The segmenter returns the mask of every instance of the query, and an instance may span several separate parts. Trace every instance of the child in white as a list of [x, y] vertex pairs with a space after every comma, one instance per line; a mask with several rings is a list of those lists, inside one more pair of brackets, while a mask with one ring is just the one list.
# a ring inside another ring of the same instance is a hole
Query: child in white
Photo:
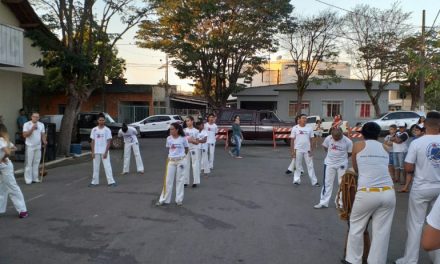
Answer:
[[175, 200], [177, 205], [181, 206], [183, 201], [184, 195], [184, 181], [185, 157], [188, 152], [188, 142], [183, 131], [182, 127], [176, 123], [170, 124], [170, 134], [166, 141], [166, 146], [169, 150], [167, 165], [164, 181], [164, 184], [161, 195], [156, 205], [159, 206], [170, 203], [172, 194], [172, 190], [174, 182], [174, 178], [176, 178], [176, 195]]
[[112, 138], [111, 130], [105, 126], [105, 118], [102, 114], [98, 118], [98, 126], [92, 129], [90, 137], [92, 141], [91, 143], [93, 163], [93, 176], [91, 184], [89, 185], [90, 187], [97, 186], [99, 183], [100, 164], [102, 160], [107, 180], [109, 186], [115, 187], [116, 185], [115, 181], [113, 177], [109, 150]]
[[20, 218], [23, 218], [28, 216], [27, 210], [22, 192], [17, 183], [14, 174], [14, 170], [12, 162], [10, 161], [8, 157], [11, 151], [15, 148], [13, 144], [9, 141], [6, 128], [3, 124], [0, 124], [0, 213], [4, 213], [6, 212], [8, 197], [10, 197], [13, 204], [18, 213]]
[[305, 160], [307, 167], [309, 177], [313, 186], [320, 186], [317, 180], [315, 173], [313, 164], [312, 151], [312, 138], [314, 137], [313, 128], [306, 126], [307, 119], [306, 115], [301, 115], [299, 119], [299, 124], [293, 127], [291, 132], [290, 139], [291, 137], [292, 158], [296, 158], [296, 168], [294, 173], [293, 182], [295, 184], [300, 184], [301, 178], [300, 180], [301, 172], [303, 169], [303, 160]]
[[191, 168], [192, 166], [193, 183], [192, 187], [197, 187], [198, 184], [200, 184], [200, 164], [198, 140], [198, 136], [199, 132], [194, 126], [194, 121], [193, 117], [189, 116], [185, 121], [187, 126], [184, 130], [184, 132], [189, 144], [189, 155], [186, 156], [185, 161], [185, 168], [184, 172], [185, 180], [185, 185], [188, 185], [190, 182]]
[[25, 168], [24, 177], [26, 184], [36, 183], [39, 182], [39, 172], [38, 170], [41, 159], [41, 148], [42, 142], [45, 146], [47, 143], [45, 135], [45, 128], [43, 123], [39, 122], [39, 113], [33, 112], [31, 117], [31, 121], [26, 122], [23, 126], [23, 136], [25, 139], [26, 150], [25, 153], [25, 162], [26, 160]]
[[208, 154], [208, 150], [207, 137], [208, 135], [206, 130], [204, 130], [204, 126], [203, 122], [197, 122], [197, 127], [199, 130], [198, 139], [199, 145], [200, 168], [202, 173], [203, 172], [207, 176], [210, 172], [209, 161]]
[[144, 172], [144, 168], [141, 155], [140, 154], [139, 145], [137, 137], [137, 131], [134, 127], [129, 127], [124, 123], [122, 127], [118, 132], [118, 136], [124, 138], [124, 161], [122, 174], [128, 174], [129, 172], [131, 153], [132, 149], [135, 159], [138, 173], [143, 174]]
[[395, 175], [394, 180], [400, 181], [403, 186], [405, 183], [406, 175], [404, 169], [404, 162], [406, 154], [408, 150], [408, 142], [409, 136], [406, 131], [406, 125], [403, 121], [397, 124], [399, 131], [396, 132], [395, 136], [391, 140], [393, 143], [393, 153], [394, 171]]
[[207, 133], [207, 137], [209, 164], [210, 169], [212, 170], [214, 166], [215, 144], [216, 146], [216, 135], [218, 131], [218, 126], [214, 123], [215, 119], [215, 118], [214, 114], [210, 114], [208, 117], [208, 121], [209, 122], [204, 125], [204, 129]]
[[[404, 256], [396, 261], [397, 264], [418, 263], [419, 259], [419, 251], [422, 232], [425, 219], [428, 209], [434, 202], [440, 194], [440, 136], [439, 132], [440, 126], [440, 119], [436, 118], [430, 118], [430, 113], [428, 113], [424, 124], [426, 129], [426, 134], [415, 141], [411, 142], [405, 161], [407, 168], [410, 166], [415, 167], [412, 187], [410, 192], [408, 205], [407, 224], [407, 237]], [[435, 257], [434, 263], [440, 263], [440, 251], [437, 250], [432, 253]]]
[[339, 185], [348, 165], [348, 156], [351, 155], [353, 144], [350, 139], [343, 135], [343, 132], [341, 128], [333, 128], [331, 134], [332, 135], [327, 136], [322, 145], [325, 149], [327, 151], [327, 155], [324, 161], [324, 180], [323, 178], [324, 185], [321, 192], [321, 196], [319, 204], [315, 205], [314, 208], [319, 209], [319, 208], [328, 207], [332, 192], [334, 180], [337, 174], [338, 180], [338, 185]]

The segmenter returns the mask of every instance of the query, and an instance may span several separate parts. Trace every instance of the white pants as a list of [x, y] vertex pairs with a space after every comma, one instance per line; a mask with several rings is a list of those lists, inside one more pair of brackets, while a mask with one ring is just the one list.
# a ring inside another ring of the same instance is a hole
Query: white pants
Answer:
[[102, 161], [104, 169], [108, 184], [112, 184], [116, 182], [115, 181], [113, 177], [111, 164], [110, 159], [110, 153], [108, 153], [106, 159], [103, 158], [104, 154], [95, 154], [95, 157], [93, 161], [93, 173], [92, 184], [99, 184], [100, 165], [101, 161]]
[[39, 170], [38, 172], [40, 162], [41, 160], [41, 148], [34, 149], [26, 147], [25, 156], [25, 168], [24, 175], [25, 183], [30, 185], [33, 181], [38, 182], [39, 180]]
[[209, 168], [212, 169], [214, 168], [214, 164], [215, 148], [216, 144], [214, 143], [208, 143], [208, 146]]
[[185, 159], [183, 159], [178, 161], [174, 161], [168, 160], [166, 170], [164, 181], [164, 186], [160, 197], [158, 202], [169, 204], [171, 201], [172, 191], [174, 182], [174, 178], [176, 178], [176, 195], [175, 199], [176, 203], [182, 202], [184, 197], [184, 179]]
[[373, 264], [385, 264], [387, 260], [387, 256], [392, 222], [396, 203], [396, 199], [394, 189], [381, 192], [365, 192], [359, 191], [357, 192], [350, 217], [350, 226], [347, 244], [347, 248], [346, 261], [347, 261], [353, 264], [361, 264], [362, 260], [364, 243], [364, 233], [369, 219], [372, 217], [372, 225], [371, 244], [367, 262]]
[[[421, 237], [426, 216], [427, 216], [428, 207], [433, 204], [440, 193], [440, 188], [432, 188], [434, 189], [420, 190], [411, 190], [409, 197], [407, 219], [407, 237], [404, 256], [396, 261], [397, 264], [417, 264], [418, 262]], [[435, 255], [435, 259], [434, 263], [440, 263], [440, 250], [434, 250], [430, 255]]]
[[200, 166], [199, 149], [191, 149], [185, 159], [185, 166], [184, 173], [185, 185], [190, 183], [191, 168], [192, 166], [193, 184], [200, 184]]
[[294, 171], [296, 160], [295, 158], [292, 158], [291, 163], [289, 165], [287, 170], [292, 171]]
[[317, 183], [317, 179], [315, 173], [313, 163], [313, 157], [309, 157], [309, 153], [303, 152], [298, 152], [297, 150], [296, 155], [296, 168], [294, 173], [293, 182], [294, 183], [300, 183], [301, 181], [300, 177], [303, 170], [303, 161], [304, 159], [307, 167], [309, 177], [311, 181], [311, 184], [314, 185]]
[[140, 156], [139, 145], [138, 143], [125, 143], [124, 146], [124, 158], [123, 173], [128, 173], [129, 171], [130, 166], [131, 150], [133, 150], [133, 152], [135, 159], [137, 168], [137, 172], [143, 172], [144, 168], [141, 155]]
[[343, 165], [336, 166], [328, 165], [324, 165], [324, 175], [322, 191], [321, 190], [320, 204], [328, 207], [329, 203], [332, 193], [333, 188], [334, 180], [337, 175], [338, 179], [338, 187], [340, 183], [343, 175], [344, 175], [347, 168], [347, 164], [343, 164]]
[[11, 160], [6, 164], [2, 164], [2, 167], [0, 169], [0, 213], [6, 212], [8, 197], [10, 197], [13, 204], [18, 213], [27, 211], [23, 195], [15, 179], [13, 166]]
[[209, 159], [208, 154], [208, 149], [200, 149], [200, 168], [202, 172], [206, 173], [210, 173]]

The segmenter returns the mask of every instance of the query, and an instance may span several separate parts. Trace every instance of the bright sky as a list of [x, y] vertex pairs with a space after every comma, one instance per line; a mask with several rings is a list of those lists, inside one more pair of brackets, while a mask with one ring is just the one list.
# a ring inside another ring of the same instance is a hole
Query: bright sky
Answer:
[[[158, 51], [144, 49], [136, 47], [134, 38], [137, 29], [134, 29], [126, 34], [124, 39], [120, 41], [118, 47], [120, 56], [126, 59], [127, 65], [127, 70], [125, 76], [130, 84], [155, 84], [165, 77], [165, 69], [158, 69], [165, 61], [165, 54]], [[390, 0], [292, 0], [291, 2], [296, 9], [293, 11], [304, 16], [316, 14], [320, 11], [328, 9], [335, 11], [342, 15], [347, 12], [341, 9], [351, 9], [358, 4], [368, 4], [375, 7], [383, 9], [390, 7], [394, 1]], [[440, 10], [440, 0], [401, 0], [400, 3], [403, 10], [412, 13], [411, 18], [408, 23], [414, 26], [417, 31], [421, 28], [422, 20], [422, 10], [426, 9], [426, 26], [431, 27], [436, 16]], [[170, 66], [169, 79], [169, 83], [175, 85], [179, 85], [183, 91], [191, 91], [190, 80], [182, 80], [177, 77], [174, 70]], [[440, 15], [435, 25], [440, 27]]]

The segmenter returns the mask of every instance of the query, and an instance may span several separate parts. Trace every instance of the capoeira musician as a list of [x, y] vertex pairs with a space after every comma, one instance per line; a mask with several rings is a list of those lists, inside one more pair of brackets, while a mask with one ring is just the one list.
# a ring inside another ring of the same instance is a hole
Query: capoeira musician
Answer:
[[[414, 172], [413, 184], [409, 196], [407, 220], [407, 237], [404, 256], [396, 261], [397, 264], [407, 264], [418, 263], [419, 259], [419, 255], [420, 241], [427, 211], [429, 206], [433, 204], [440, 193], [440, 136], [439, 132], [440, 128], [440, 114], [437, 112], [429, 112], [424, 124], [426, 130], [424, 136], [411, 143], [405, 161], [405, 168], [406, 172], [410, 173]], [[436, 250], [429, 253], [433, 259], [433, 263], [440, 263], [440, 250]]]
[[324, 184], [321, 193], [320, 203], [313, 207], [317, 209], [323, 208], [327, 208], [332, 194], [334, 180], [336, 175], [338, 176], [338, 184], [340, 184], [342, 176], [343, 176], [347, 168], [348, 164], [348, 157], [351, 156], [353, 145], [352, 141], [344, 135], [342, 129], [338, 127], [331, 130], [331, 135], [327, 136], [322, 145], [326, 149], [327, 155], [324, 161], [324, 175], [323, 180]]
[[307, 117], [305, 114], [301, 114], [298, 120], [300, 124], [293, 126], [290, 137], [291, 139], [291, 150], [292, 158], [296, 160], [296, 168], [294, 173], [293, 182], [294, 184], [299, 185], [301, 180], [300, 178], [303, 167], [303, 160], [305, 160], [307, 167], [309, 177], [313, 186], [320, 187], [315, 174], [313, 163], [312, 143], [312, 139], [314, 136], [313, 129], [307, 126], [306, 125]]

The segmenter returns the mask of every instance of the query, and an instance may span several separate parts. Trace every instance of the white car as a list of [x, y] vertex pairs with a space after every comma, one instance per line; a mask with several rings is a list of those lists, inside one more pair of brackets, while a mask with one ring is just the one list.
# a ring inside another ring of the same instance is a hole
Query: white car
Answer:
[[177, 115], [152, 115], [140, 121], [130, 124], [139, 126], [140, 132], [141, 137], [144, 137], [148, 135], [152, 136], [153, 135], [168, 135], [169, 126], [173, 123], [177, 123], [182, 124], [183, 120], [181, 116]]
[[406, 125], [408, 130], [412, 133], [412, 131], [421, 116], [425, 116], [425, 113], [421, 112], [407, 111], [397, 111], [393, 112], [389, 112], [385, 114], [383, 114], [380, 118], [372, 120], [370, 121], [376, 122], [381, 128], [382, 133], [387, 133], [389, 129], [390, 125], [394, 124], [395, 125], [400, 122], [404, 122]]

